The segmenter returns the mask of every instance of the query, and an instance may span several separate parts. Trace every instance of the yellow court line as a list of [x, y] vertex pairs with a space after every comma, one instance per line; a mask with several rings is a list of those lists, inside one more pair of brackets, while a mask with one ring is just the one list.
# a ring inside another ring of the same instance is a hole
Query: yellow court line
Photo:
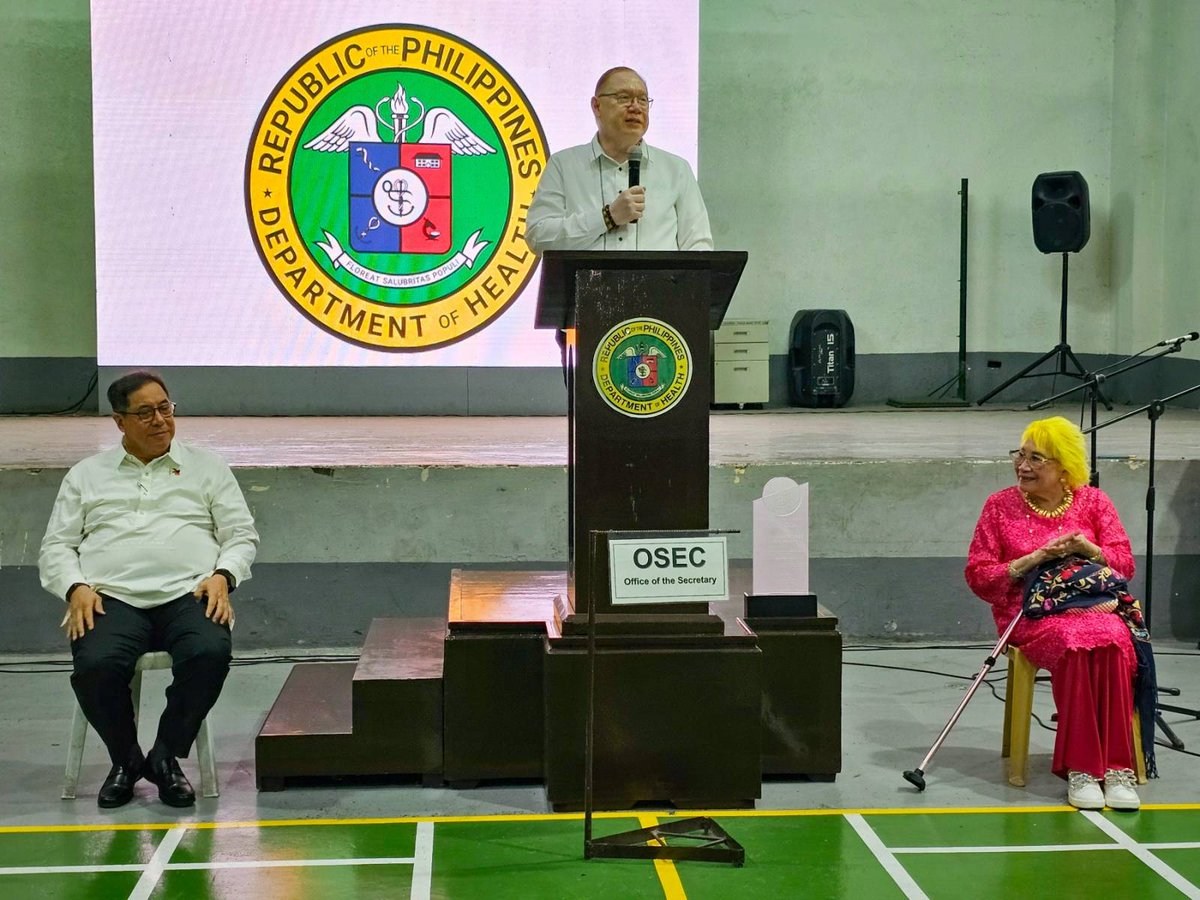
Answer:
[[[444, 824], [499, 822], [538, 822], [582, 820], [583, 813], [548, 813], [459, 816], [421, 816], [327, 819], [294, 819], [198, 822], [184, 819], [173, 822], [129, 824], [117, 823], [10, 826], [0, 826], [0, 834], [90, 832], [165, 830], [181, 825], [198, 830], [212, 829], [409, 824], [424, 822]], [[864, 815], [882, 815], [1017, 814], [1078, 812], [1073, 807], [1066, 805], [1045, 806], [934, 808], [921, 809], [903, 808], [863, 808], [792, 810], [698, 810], [662, 811], [652, 814], [662, 818], [707, 816], [713, 818], [754, 817], [786, 817]], [[1200, 803], [1143, 804], [1140, 811], [1161, 810], [1200, 810]], [[633, 811], [607, 811], [593, 813], [593, 819], [636, 819], [640, 815]]]
[[1139, 808], [1142, 810], [1195, 810], [1200, 809], [1200, 804], [1180, 803], [1178, 804], [1144, 804]]
[[[186, 820], [170, 823], [128, 823], [18, 826], [0, 826], [0, 833], [67, 832], [164, 830], [183, 824], [192, 829], [258, 828], [279, 827], [414, 824], [425, 822], [440, 824], [450, 824], [488, 822], [530, 822], [583, 820], [583, 813], [563, 813], [559, 814], [518, 814], [443, 816], [419, 816], [323, 819], [315, 818], [201, 822]], [[637, 819], [637, 813], [630, 811], [593, 812], [593, 819]]]
[[[663, 890], [666, 900], [686, 900], [686, 896], [678, 873], [672, 860], [666, 859], [653, 859], [656, 872]], [[651, 828], [659, 823], [659, 817], [654, 814], [639, 814], [637, 818], [641, 828]]]
[[[658, 813], [663, 816], [682, 817], [702, 816], [727, 818], [742, 817], [795, 817], [841, 815], [936, 815], [959, 814], [1030, 813], [1073, 811], [1074, 807], [1066, 805], [1049, 805], [1047, 806], [931, 808], [852, 808], [836, 809], [830, 808], [797, 810], [747, 809], [698, 811], [673, 811]], [[1200, 803], [1194, 806], [1200, 810]], [[1151, 808], [1144, 804], [1143, 809]]]

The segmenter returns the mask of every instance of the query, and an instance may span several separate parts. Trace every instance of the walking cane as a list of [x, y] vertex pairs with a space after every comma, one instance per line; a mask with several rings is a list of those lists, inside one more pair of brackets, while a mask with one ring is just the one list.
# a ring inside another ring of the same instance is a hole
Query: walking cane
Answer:
[[924, 777], [925, 768], [939, 749], [986, 675], [992, 670], [999, 656], [1003, 653], [1011, 634], [1022, 617], [1023, 612], [1018, 612], [996, 643], [965, 695], [917, 769], [902, 772], [903, 777], [920, 791], [924, 792], [926, 785]]

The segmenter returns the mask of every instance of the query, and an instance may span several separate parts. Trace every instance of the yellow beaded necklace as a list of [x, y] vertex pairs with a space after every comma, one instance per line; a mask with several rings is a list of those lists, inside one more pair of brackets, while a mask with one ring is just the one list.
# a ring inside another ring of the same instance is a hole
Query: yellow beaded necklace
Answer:
[[1047, 518], [1059, 518], [1063, 516], [1072, 503], [1074, 497], [1073, 492], [1070, 488], [1066, 488], [1063, 500], [1053, 510], [1046, 510], [1036, 505], [1025, 492], [1020, 492], [1027, 505], [1033, 512], [1042, 517]]

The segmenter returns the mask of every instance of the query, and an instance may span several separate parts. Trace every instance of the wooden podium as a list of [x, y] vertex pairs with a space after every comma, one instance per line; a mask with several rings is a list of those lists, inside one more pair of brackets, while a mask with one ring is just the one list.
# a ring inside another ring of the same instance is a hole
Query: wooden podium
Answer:
[[[655, 802], [713, 809], [753, 805], [764, 774], [832, 779], [840, 769], [840, 638], [835, 619], [748, 621], [742, 614], [710, 615], [706, 604], [611, 605], [606, 540], [590, 552], [592, 531], [699, 531], [709, 528], [709, 332], [719, 326], [746, 261], [744, 252], [546, 253], [543, 259], [539, 328], [577, 328], [577, 345], [569, 355], [569, 572], [454, 571], [446, 619], [374, 621], [360, 663], [296, 665], [256, 740], [256, 775], [263, 790], [282, 789], [288, 781], [321, 776], [408, 774], [461, 788], [489, 779], [541, 778], [555, 810], [583, 808], [590, 634], [595, 637], [594, 793], [596, 806], [617, 809]], [[597, 628], [587, 630], [588, 599], [595, 603]]]
[[543, 258], [540, 302], [535, 323], [539, 328], [574, 328], [576, 339], [566, 356], [569, 424], [568, 479], [568, 601], [559, 638], [548, 642], [544, 685], [547, 796], [555, 809], [578, 808], [583, 798], [583, 769], [587, 603], [594, 604], [597, 652], [596, 798], [600, 807], [626, 807], [645, 801], [668, 801], [685, 805], [748, 805], [760, 792], [761, 655], [749, 631], [729, 628], [702, 603], [612, 606], [608, 581], [607, 541], [589, 541], [592, 531], [699, 531], [709, 528], [709, 399], [711, 395], [710, 331], [719, 326], [746, 261], [745, 252], [547, 252]]
[[665, 619], [657, 607], [623, 607], [617, 621], [606, 588], [607, 559], [592, 559], [587, 536], [591, 530], [680, 530], [709, 528], [709, 434], [708, 415], [712, 375], [709, 333], [720, 325], [747, 259], [746, 252], [665, 251], [643, 252], [548, 252], [543, 256], [540, 299], [535, 323], [538, 328], [576, 329], [575, 347], [568, 350], [567, 373], [569, 423], [568, 482], [569, 614], [564, 618], [564, 635], [578, 633], [583, 607], [576, 602], [576, 586], [596, 584], [596, 613], [601, 629], [638, 616], [646, 627], [720, 631], [720, 622], [708, 616], [706, 604], [676, 605]]

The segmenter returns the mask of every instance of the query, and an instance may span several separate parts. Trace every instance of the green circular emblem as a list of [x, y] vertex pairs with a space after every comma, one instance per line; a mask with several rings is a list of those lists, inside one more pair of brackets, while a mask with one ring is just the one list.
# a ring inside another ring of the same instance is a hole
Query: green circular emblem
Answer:
[[650, 318], [636, 318], [619, 323], [610, 330], [599, 343], [593, 359], [593, 379], [599, 393], [612, 408], [627, 416], [646, 418], [657, 416], [669, 410], [686, 394], [692, 375], [692, 362], [690, 350], [681, 335], [664, 321]]
[[424, 351], [454, 343], [486, 327], [512, 305], [530, 279], [538, 261], [524, 242], [524, 217], [547, 157], [540, 124], [522, 91], [497, 62], [461, 38], [429, 28], [399, 24], [365, 28], [337, 36], [299, 60], [265, 100], [247, 152], [245, 194], [252, 239], [266, 269], [287, 301], [315, 324], [348, 342], [383, 351]]

